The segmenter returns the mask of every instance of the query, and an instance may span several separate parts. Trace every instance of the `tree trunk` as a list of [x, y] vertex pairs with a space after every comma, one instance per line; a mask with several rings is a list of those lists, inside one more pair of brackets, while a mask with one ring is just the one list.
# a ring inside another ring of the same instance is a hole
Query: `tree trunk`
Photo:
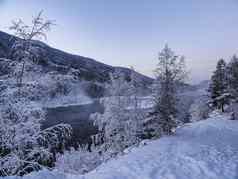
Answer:
[[18, 92], [20, 96], [22, 84], [23, 83], [23, 79], [25, 64], [25, 60], [23, 60], [23, 63], [21, 71], [19, 78], [19, 85], [18, 83], [19, 90], [18, 88], [19, 91]]
[[224, 104], [222, 102], [221, 107], [222, 112], [224, 112]]

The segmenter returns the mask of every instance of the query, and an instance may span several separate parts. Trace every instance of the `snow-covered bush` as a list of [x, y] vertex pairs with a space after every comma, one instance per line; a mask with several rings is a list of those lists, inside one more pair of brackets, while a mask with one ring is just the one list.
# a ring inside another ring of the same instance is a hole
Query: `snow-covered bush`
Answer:
[[[33, 156], [38, 155], [43, 155], [43, 152], [38, 152], [40, 148], [37, 144], [36, 136], [40, 131], [40, 121], [44, 119], [44, 111], [33, 104], [29, 104], [23, 99], [18, 99], [14, 100], [10, 98], [8, 98], [9, 101], [4, 101], [3, 105], [1, 103], [0, 120], [1, 125], [0, 128], [1, 138], [0, 145], [1, 157], [0, 159], [1, 163], [0, 170], [2, 175], [11, 175], [15, 174], [20, 175], [25, 172], [30, 171], [30, 166], [27, 164], [31, 164], [31, 169], [38, 167], [37, 159]], [[43, 158], [46, 160], [49, 158], [45, 157]], [[33, 166], [33, 163], [37, 165]]]
[[13, 64], [12, 65], [13, 61], [8, 59], [2, 58], [0, 58], [0, 76], [10, 74], [12, 73], [14, 68], [12, 68]]
[[236, 102], [232, 102], [234, 103], [230, 103], [232, 104], [228, 106], [226, 110], [226, 112], [230, 113], [231, 115], [230, 119], [233, 120], [238, 120], [238, 103]]
[[60, 125], [52, 127], [43, 131], [40, 128], [42, 120], [46, 119], [45, 118], [45, 112], [40, 106], [33, 102], [26, 101], [23, 97], [15, 100], [8, 98], [9, 102], [8, 100], [1, 104], [0, 115], [0, 157], [0, 175], [4, 176], [9, 175], [22, 175], [32, 171], [42, 169], [43, 167], [52, 166], [54, 152], [57, 148], [61, 148], [70, 136], [71, 132], [71, 127], [67, 125]]
[[61, 172], [69, 173], [74, 174], [83, 174], [88, 172], [94, 169], [102, 163], [103, 161], [102, 155], [100, 153], [97, 149], [95, 149], [91, 152], [90, 152], [85, 148], [80, 148], [77, 150], [76, 150], [73, 148], [72, 147], [70, 151], [66, 151], [62, 154], [58, 154], [56, 157], [55, 169]]
[[72, 134], [72, 127], [68, 124], [58, 124], [51, 127], [45, 129], [41, 131], [40, 132], [36, 138], [37, 138], [37, 142], [39, 145], [44, 147], [48, 149], [50, 152], [55, 153], [60, 151], [63, 152], [65, 148], [65, 146], [71, 138]]

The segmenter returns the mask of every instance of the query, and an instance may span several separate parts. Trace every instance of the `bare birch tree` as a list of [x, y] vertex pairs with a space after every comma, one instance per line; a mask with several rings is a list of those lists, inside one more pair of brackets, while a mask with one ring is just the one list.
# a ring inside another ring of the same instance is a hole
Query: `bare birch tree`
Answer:
[[28, 25], [23, 22], [23, 20], [19, 19], [15, 21], [12, 21], [12, 25], [8, 28], [14, 32], [14, 33], [18, 38], [15, 42], [12, 47], [13, 56], [21, 63], [19, 74], [17, 74], [17, 83], [19, 87], [19, 90], [22, 85], [25, 68], [26, 62], [37, 62], [37, 55], [35, 51], [32, 49], [34, 48], [33, 44], [33, 40], [36, 40], [47, 39], [47, 37], [46, 33], [50, 30], [52, 25], [54, 24], [53, 21], [45, 19], [42, 17], [43, 11], [40, 11], [37, 16], [33, 17], [31, 24], [32, 25]]

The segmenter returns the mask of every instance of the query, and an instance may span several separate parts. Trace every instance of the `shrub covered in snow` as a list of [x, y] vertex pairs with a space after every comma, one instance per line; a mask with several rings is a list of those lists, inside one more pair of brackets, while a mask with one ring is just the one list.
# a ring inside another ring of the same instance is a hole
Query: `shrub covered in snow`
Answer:
[[80, 148], [77, 150], [76, 150], [73, 148], [72, 147], [70, 151], [65, 151], [64, 154], [58, 154], [56, 157], [55, 169], [61, 172], [69, 173], [74, 174], [83, 174], [88, 172], [94, 169], [103, 162], [103, 158], [99, 151], [96, 149], [95, 149], [91, 152], [90, 152], [85, 148]]
[[24, 99], [19, 99], [16, 101], [9, 101], [5, 103], [1, 104], [0, 119], [0, 136], [1, 134], [0, 143], [0, 175], [4, 176], [9, 175], [22, 175], [32, 171], [41, 169], [44, 167], [51, 166], [54, 159], [54, 152], [57, 148], [61, 148], [70, 136], [71, 134], [71, 127], [67, 125], [60, 125], [41, 131], [40, 125], [42, 120], [44, 120], [44, 110], [34, 103], [27, 101]]

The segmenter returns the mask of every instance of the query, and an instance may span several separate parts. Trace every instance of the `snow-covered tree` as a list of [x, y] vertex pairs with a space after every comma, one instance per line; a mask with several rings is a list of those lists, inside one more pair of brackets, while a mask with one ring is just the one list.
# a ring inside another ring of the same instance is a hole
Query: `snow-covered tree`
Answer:
[[155, 71], [156, 73], [156, 78], [154, 86], [154, 103], [155, 101], [154, 111], [152, 112], [150, 117], [153, 122], [155, 127], [154, 131], [155, 135], [159, 136], [163, 134], [171, 134], [173, 128], [177, 125], [176, 121], [177, 107], [178, 101], [177, 94], [177, 86], [182, 83], [186, 76], [185, 63], [183, 56], [178, 56], [166, 45], [162, 51], [159, 54], [157, 67]]
[[213, 106], [216, 107], [224, 112], [224, 105], [229, 102], [228, 101], [229, 96], [228, 91], [228, 84], [227, 71], [226, 62], [222, 59], [220, 59], [217, 64], [216, 69], [213, 74], [211, 78], [211, 83], [209, 87], [209, 90], [211, 94], [212, 102]]
[[233, 97], [237, 98], [238, 96], [238, 82], [237, 84], [238, 78], [238, 58], [235, 54], [231, 59], [232, 60], [228, 63], [227, 68], [227, 76], [228, 80], [229, 90], [233, 96]]
[[107, 86], [109, 97], [101, 99], [101, 101], [104, 107], [104, 114], [94, 114], [92, 118], [94, 119], [95, 123], [98, 127], [101, 132], [100, 136], [103, 143], [102, 146], [104, 148], [104, 152], [110, 150], [112, 155], [122, 151], [126, 148], [134, 144], [138, 143], [142, 130], [141, 123], [143, 116], [143, 112], [141, 112], [141, 108], [137, 92], [138, 92], [137, 83], [140, 81], [137, 81], [136, 72], [132, 72], [130, 80], [126, 81], [125, 76], [119, 71], [115, 71], [111, 76], [111, 82]]
[[38, 78], [38, 74], [35, 72], [37, 82], [32, 79], [28, 78], [27, 82], [24, 82], [25, 85], [21, 88], [21, 96], [19, 99], [18, 89], [15, 83], [15, 78], [11, 76], [7, 78], [1, 78], [3, 79], [0, 84], [1, 89], [0, 98], [0, 165], [0, 175], [4, 176], [7, 175], [22, 175], [32, 171], [42, 169], [43, 167], [52, 166], [55, 159], [54, 154], [59, 151], [62, 151], [67, 143], [71, 135], [71, 126], [64, 124], [56, 125], [44, 130], [41, 129], [41, 124], [45, 119], [45, 111], [41, 102], [46, 101], [44, 100], [51, 96], [51, 92], [56, 92], [57, 94], [61, 92], [61, 89], [58, 93], [58, 88], [55, 82], [62, 81], [63, 85], [65, 83], [65, 79], [70, 79], [67, 81], [71, 81], [71, 78], [66, 75], [65, 78], [56, 76], [52, 79], [48, 75], [44, 75], [44, 77]]
[[[2, 73], [0, 87], [1, 85], [0, 102], [0, 176], [13, 175], [22, 175], [33, 171], [52, 166], [55, 159], [55, 153], [63, 150], [71, 136], [72, 130], [71, 126], [66, 124], [59, 124], [43, 130], [41, 129], [41, 125], [45, 117], [45, 111], [42, 104], [49, 98], [54, 97], [59, 94], [65, 94], [69, 92], [66, 83], [70, 83], [74, 80], [72, 75], [58, 75], [48, 74], [42, 75], [42, 66], [34, 64], [39, 60], [37, 50], [34, 45], [37, 41], [33, 41], [43, 37], [46, 38], [46, 33], [50, 28], [52, 21], [44, 20], [42, 17], [42, 11], [34, 19], [33, 17], [32, 25], [28, 26], [21, 20], [14, 22], [10, 29], [15, 31], [15, 35], [19, 38], [14, 38], [14, 43], [12, 47], [12, 53], [10, 57], [15, 59], [8, 59], [2, 60], [8, 69], [3, 75]], [[17, 85], [15, 81], [15, 74], [17, 77]], [[23, 75], [27, 80], [22, 81]], [[23, 72], [27, 70], [27, 74]], [[19, 95], [19, 88], [21, 93]]]
[[120, 72], [114, 72], [114, 73], [110, 75], [111, 82], [107, 85], [107, 89], [109, 94], [109, 97], [108, 97], [101, 99], [101, 103], [103, 104], [104, 108], [104, 112], [101, 116], [101, 114], [95, 114], [94, 117], [95, 124], [103, 134], [103, 139], [104, 143], [103, 145], [106, 151], [107, 150], [112, 150], [112, 152], [118, 151], [122, 151], [125, 147], [125, 124], [129, 117], [127, 111], [126, 106], [128, 106], [129, 102], [126, 96], [124, 95], [128, 93], [128, 85], [125, 81], [125, 79], [123, 75], [122, 76]]
[[138, 143], [143, 135], [143, 120], [145, 119], [146, 115], [147, 112], [143, 109], [142, 102], [140, 98], [140, 87], [142, 84], [141, 78], [139, 76], [138, 78], [138, 73], [135, 71], [133, 67], [132, 66], [131, 71], [132, 71], [130, 77], [129, 89], [130, 89], [129, 97], [130, 101], [130, 108], [129, 113], [130, 111], [130, 117], [128, 123], [129, 123], [128, 127], [130, 128], [128, 130], [129, 134], [127, 135], [131, 136], [131, 139], [132, 143]]
[[46, 32], [50, 30], [51, 26], [53, 25], [53, 21], [49, 20], [45, 20], [42, 16], [43, 11], [41, 11], [37, 16], [33, 18], [32, 23], [31, 25], [27, 25], [20, 19], [16, 21], [13, 21], [11, 26], [8, 28], [13, 31], [14, 31], [15, 35], [18, 37], [12, 47], [12, 51], [11, 58], [15, 58], [19, 63], [18, 68], [16, 68], [15, 73], [19, 87], [21, 87], [25, 69], [28, 67], [26, 66], [32, 66], [32, 63], [36, 63], [38, 60], [38, 54], [34, 48], [34, 44], [33, 40], [38, 40], [47, 37]]

